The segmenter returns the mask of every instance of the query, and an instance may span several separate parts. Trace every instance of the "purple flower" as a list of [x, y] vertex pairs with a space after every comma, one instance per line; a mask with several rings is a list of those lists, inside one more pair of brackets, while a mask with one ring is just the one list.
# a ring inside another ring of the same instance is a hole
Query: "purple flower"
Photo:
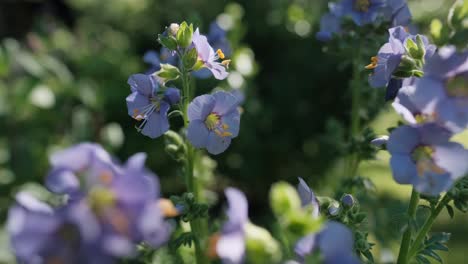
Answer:
[[154, 247], [158, 247], [167, 241], [172, 228], [164, 221], [163, 214], [159, 206], [159, 187], [156, 175], [148, 171], [144, 166], [146, 155], [142, 153], [133, 156], [123, 165], [113, 163], [109, 155], [100, 146], [95, 144], [83, 143], [60, 152], [50, 157], [53, 168], [46, 180], [46, 185], [50, 190], [59, 194], [68, 194], [74, 196], [69, 202], [69, 206], [76, 205], [87, 209], [98, 224], [101, 230], [97, 241], [103, 254], [116, 257], [131, 256], [135, 253], [136, 245], [143, 241]]
[[211, 95], [202, 95], [195, 98], [190, 104], [188, 110], [188, 118], [190, 122], [187, 131], [187, 137], [194, 147], [199, 148], [206, 148], [208, 152], [215, 155], [223, 152], [227, 149], [231, 142], [232, 138], [236, 138], [239, 132], [240, 120], [240, 114], [238, 108], [238, 99], [229, 93], [223, 91], [219, 91]]
[[384, 44], [380, 49], [377, 56], [371, 58], [371, 64], [367, 65], [365, 69], [373, 70], [373, 73], [369, 77], [369, 82], [371, 86], [376, 88], [388, 86], [387, 88], [388, 92], [387, 99], [393, 99], [397, 92], [402, 86], [402, 80], [397, 79], [394, 74], [402, 61], [403, 55], [408, 56], [406, 46], [409, 39], [416, 43], [417, 36], [420, 36], [424, 44], [425, 54], [426, 59], [430, 58], [435, 53], [435, 46], [430, 44], [425, 36], [415, 35], [409, 34], [403, 27], [400, 26], [389, 29], [390, 36], [388, 43]]
[[301, 200], [301, 203], [302, 207], [308, 206], [311, 205], [313, 209], [312, 213], [314, 218], [318, 217], [319, 215], [319, 203], [314, 193], [303, 179], [299, 177], [299, 179], [298, 177], [299, 183], [297, 188], [299, 196]]
[[326, 224], [320, 232], [307, 235], [297, 242], [294, 250], [301, 263], [306, 263], [307, 256], [311, 255], [318, 251], [321, 254], [324, 264], [356, 264], [361, 263], [357, 256], [354, 253], [354, 241], [352, 233], [347, 227], [340, 223], [331, 221]]
[[156, 80], [152, 76], [143, 74], [133, 74], [128, 80], [132, 93], [126, 98], [129, 115], [138, 121], [142, 121], [138, 128], [142, 134], [152, 138], [157, 138], [169, 130], [169, 124], [167, 116], [170, 106], [180, 98], [180, 94], [173, 90], [174, 88], [169, 88], [164, 95], [158, 94], [159, 90], [159, 86]]
[[442, 192], [447, 191], [453, 185], [454, 181], [466, 174], [468, 170], [468, 163], [464, 162], [468, 159], [468, 151], [464, 149], [462, 145], [449, 141], [452, 134], [444, 128], [432, 123], [416, 126], [402, 126], [394, 130], [391, 134], [387, 144], [387, 148], [391, 155], [390, 163], [392, 170], [394, 179], [401, 184], [412, 184], [417, 191], [429, 195], [437, 195]]
[[[211, 71], [211, 72], [216, 79], [221, 80], [225, 79], [228, 75], [226, 68], [230, 61], [228, 60], [224, 60], [225, 56], [221, 49], [215, 51], [209, 43], [207, 37], [199, 33], [198, 27], [193, 34], [192, 39], [194, 45], [198, 53], [198, 59], [202, 61], [204, 67]], [[224, 61], [221, 62], [217, 61], [220, 59]]]
[[245, 233], [244, 229], [246, 224], [249, 222], [248, 215], [248, 204], [245, 195], [237, 189], [233, 188], [227, 188], [225, 192], [229, 207], [226, 213], [228, 218], [227, 222], [223, 225], [222, 232], [216, 244], [216, 253], [223, 261], [223, 263], [228, 263], [232, 264], [243, 263], [246, 249], [245, 237]]
[[177, 66], [178, 60], [178, 58], [176, 54], [172, 52], [168, 49], [164, 47], [160, 50], [159, 54], [158, 52], [154, 50], [150, 50], [145, 53], [143, 57], [143, 61], [148, 64], [150, 65], [150, 67], [147, 71], [146, 73], [148, 74], [152, 74], [155, 72], [160, 70], [160, 64], [163, 63], [171, 64], [172, 65]]
[[412, 16], [408, 6], [405, 0], [387, 0], [386, 6], [384, 10], [384, 16], [385, 20], [391, 21], [391, 24], [393, 27], [398, 26], [409, 26], [411, 22]]
[[115, 263], [114, 259], [98, 250], [99, 244], [97, 244], [98, 238], [101, 231], [100, 226], [90, 212], [88, 208], [76, 204], [59, 209], [53, 209], [48, 205], [39, 201], [27, 193], [18, 193], [16, 197], [16, 204], [9, 210], [7, 227], [10, 237], [13, 250], [17, 258], [18, 262], [38, 264], [47, 263], [69, 263], [73, 264], [86, 263], [96, 264], [103, 263]]
[[468, 52], [459, 53], [454, 46], [448, 46], [440, 49], [427, 63], [424, 69], [425, 75], [420, 81], [416, 83], [411, 99], [414, 105], [424, 113], [437, 113], [437, 119], [452, 131], [459, 132], [468, 127]]
[[341, 19], [338, 17], [330, 13], [326, 13], [328, 14], [323, 15], [320, 21], [320, 31], [316, 33], [316, 38], [321, 41], [326, 42], [331, 40], [334, 34], [340, 34], [341, 32]]
[[385, 0], [343, 0], [338, 3], [330, 3], [329, 6], [330, 12], [337, 17], [350, 16], [355, 23], [359, 26], [366, 24], [374, 23], [378, 17], [383, 14], [383, 9], [385, 6]]

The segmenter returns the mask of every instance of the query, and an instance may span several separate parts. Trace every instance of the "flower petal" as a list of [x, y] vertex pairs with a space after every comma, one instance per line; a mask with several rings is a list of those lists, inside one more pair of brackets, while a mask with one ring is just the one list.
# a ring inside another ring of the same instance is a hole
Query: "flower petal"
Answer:
[[417, 129], [409, 126], [402, 126], [393, 130], [389, 138], [387, 145], [388, 150], [392, 155], [395, 153], [403, 153], [407, 154], [411, 152], [420, 142], [419, 134]]
[[468, 170], [468, 151], [460, 144], [452, 142], [449, 142], [441, 145], [434, 146], [434, 152], [433, 157], [437, 165], [450, 173], [452, 179], [456, 179], [467, 174]]
[[136, 91], [143, 95], [148, 97], [152, 95], [155, 87], [154, 86], [156, 82], [152, 80], [150, 75], [142, 74], [134, 74], [130, 76], [128, 80], [128, 84], [130, 85], [132, 92]]
[[390, 164], [395, 181], [401, 184], [411, 184], [415, 182], [415, 178], [417, 178], [417, 170], [415, 164], [409, 155], [405, 154], [393, 154], [390, 160]]
[[213, 107], [213, 112], [215, 112], [222, 116], [227, 114], [233, 111], [237, 110], [238, 103], [238, 99], [230, 93], [223, 91], [219, 91], [217, 92], [216, 92], [212, 95], [214, 98], [216, 102], [214, 108]]
[[198, 148], [202, 148], [206, 147], [208, 141], [209, 131], [206, 127], [205, 123], [203, 121], [199, 120], [194, 120], [189, 123], [187, 130], [187, 137], [188, 139], [194, 147]]
[[201, 95], [193, 99], [193, 101], [189, 104], [188, 111], [188, 117], [189, 121], [198, 120], [202, 120], [203, 122], [206, 118], [212, 111], [214, 107], [216, 102], [213, 96], [211, 95]]
[[229, 137], [224, 137], [220, 136], [213, 132], [209, 132], [208, 139], [206, 148], [209, 153], [215, 155], [217, 155], [225, 151], [229, 146], [231, 142], [231, 138]]

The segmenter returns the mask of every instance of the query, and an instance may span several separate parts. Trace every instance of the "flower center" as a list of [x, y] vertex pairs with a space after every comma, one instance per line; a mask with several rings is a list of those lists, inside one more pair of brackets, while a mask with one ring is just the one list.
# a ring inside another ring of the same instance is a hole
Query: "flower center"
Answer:
[[219, 125], [220, 121], [220, 116], [216, 113], [210, 113], [205, 120], [205, 124], [206, 126], [209, 130], [213, 130]]
[[370, 70], [375, 69], [377, 67], [378, 61], [378, 57], [376, 56], [374, 56], [370, 58], [371, 62], [371, 63], [366, 66], [365, 65], [365, 69]]
[[468, 73], [458, 75], [454, 77], [449, 79], [446, 86], [447, 93], [451, 96], [456, 97], [468, 97]]
[[108, 189], [100, 187], [96, 187], [91, 190], [88, 197], [88, 200], [91, 207], [96, 213], [101, 213], [104, 209], [114, 205], [116, 201], [116, 197], [114, 193]]
[[419, 124], [430, 122], [432, 122], [436, 120], [437, 118], [437, 116], [435, 112], [431, 114], [425, 114], [419, 113], [414, 115], [416, 122]]
[[356, 0], [354, 4], [354, 9], [359, 12], [368, 12], [370, 5], [371, 5], [369, 0]]
[[419, 176], [423, 176], [426, 172], [431, 172], [439, 174], [441, 174], [445, 173], [445, 170], [441, 168], [437, 165], [434, 162], [432, 157], [434, 153], [434, 149], [429, 146], [421, 145], [423, 146], [419, 146], [414, 149], [411, 156], [416, 165], [417, 172]]

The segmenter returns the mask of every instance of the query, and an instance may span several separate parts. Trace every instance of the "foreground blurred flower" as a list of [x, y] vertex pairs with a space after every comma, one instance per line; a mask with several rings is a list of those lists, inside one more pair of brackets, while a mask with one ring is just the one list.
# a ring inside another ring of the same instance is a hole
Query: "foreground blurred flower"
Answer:
[[[30, 199], [25, 200], [42, 210], [41, 213], [24, 206], [24, 199], [21, 199], [22, 210], [13, 208], [9, 216], [13, 227], [9, 229], [18, 259], [25, 257], [38, 258], [44, 261], [39, 263], [50, 263], [49, 260], [61, 260], [57, 263], [113, 263], [117, 258], [134, 256], [139, 243], [143, 242], [152, 247], [159, 247], [167, 241], [171, 232], [171, 227], [164, 219], [163, 215], [167, 210], [162, 210], [161, 203], [159, 199], [159, 187], [156, 176], [144, 167], [146, 155], [142, 153], [132, 156], [124, 166], [113, 163], [111, 157], [97, 144], [83, 143], [57, 153], [51, 157], [52, 169], [46, 180], [46, 186], [53, 192], [60, 194], [66, 194], [69, 198], [66, 204], [53, 210], [48, 207]], [[18, 219], [18, 212], [37, 220], [38, 227], [13, 223]], [[29, 243], [36, 246], [29, 249], [23, 243]], [[63, 252], [56, 249], [64, 247]], [[93, 261], [87, 259], [91, 257]], [[99, 260], [94, 262], [94, 258]]]
[[323, 15], [320, 21], [320, 31], [316, 34], [316, 38], [321, 41], [328, 41], [332, 39], [334, 34], [340, 34], [341, 32], [341, 19], [338, 17], [330, 13], [326, 13], [328, 14]]
[[391, 21], [391, 24], [393, 27], [398, 26], [408, 26], [410, 25], [412, 16], [409, 8], [406, 2], [406, 0], [387, 0], [386, 5], [384, 9], [384, 14], [385, 20]]
[[409, 126], [402, 126], [394, 130], [391, 134], [386, 147], [392, 156], [390, 162], [394, 179], [401, 184], [412, 184], [417, 191], [427, 195], [437, 195], [449, 189], [457, 179], [465, 175], [468, 171], [468, 150], [464, 149], [462, 145], [453, 142], [449, 142], [451, 135], [449, 131], [433, 123], [413, 127]]
[[468, 127], [468, 52], [459, 53], [454, 46], [440, 48], [440, 49], [426, 64], [424, 77], [416, 83], [414, 93], [411, 98], [414, 104], [424, 113], [437, 113], [437, 119], [452, 131], [459, 132]]
[[[221, 49], [217, 49], [216, 52], [209, 43], [207, 37], [199, 33], [198, 27], [193, 34], [192, 40], [198, 54], [198, 58], [201, 62], [203, 66], [210, 70], [214, 77], [219, 80], [223, 80], [228, 76], [228, 72], [226, 70], [230, 61], [225, 59], [225, 55]], [[221, 58], [221, 62], [217, 61]]]
[[297, 242], [294, 250], [301, 263], [313, 263], [336, 264], [348, 264], [361, 263], [360, 261], [354, 252], [354, 241], [352, 233], [347, 227], [340, 223], [334, 221], [326, 223], [320, 232], [311, 234], [304, 237]]
[[177, 103], [180, 97], [180, 91], [175, 88], [168, 88], [163, 95], [159, 94], [159, 85], [153, 76], [142, 74], [133, 74], [128, 80], [132, 93], [126, 98], [129, 115], [138, 121], [142, 121], [138, 128], [142, 134], [152, 138], [157, 138], [169, 130], [169, 124], [167, 116], [171, 104]]
[[380, 49], [377, 56], [371, 58], [371, 64], [367, 65], [366, 69], [373, 71], [369, 78], [369, 82], [371, 86], [376, 88], [381, 87], [387, 87], [387, 91], [386, 100], [393, 99], [403, 84], [402, 79], [413, 76], [422, 77], [422, 67], [425, 61], [434, 54], [436, 47], [430, 44], [425, 36], [419, 35], [410, 35], [403, 27], [399, 26], [388, 30], [390, 35], [388, 43], [384, 44]]
[[245, 195], [240, 191], [234, 188], [228, 188], [225, 192], [229, 207], [226, 213], [228, 218], [227, 222], [223, 226], [221, 234], [217, 236], [214, 242], [211, 246], [215, 248], [216, 255], [222, 259], [223, 263], [235, 264], [244, 262], [246, 257], [249, 263], [278, 263], [281, 258], [281, 254], [278, 243], [269, 233], [268, 231], [251, 223], [248, 218], [248, 204]]
[[101, 230], [96, 220], [89, 211], [89, 208], [80, 204], [73, 205], [56, 210], [26, 193], [18, 193], [16, 197], [16, 204], [9, 210], [7, 228], [10, 235], [11, 243], [13, 249], [19, 263], [32, 263], [36, 264], [49, 263], [90, 263], [94, 264], [103, 263], [113, 263], [112, 257], [104, 255], [101, 251], [97, 250], [98, 246], [98, 237]]
[[232, 138], [236, 138], [239, 132], [240, 120], [240, 114], [238, 108], [238, 99], [229, 93], [223, 91], [219, 91], [211, 95], [202, 95], [195, 98], [190, 104], [188, 110], [188, 118], [190, 122], [187, 131], [187, 137], [194, 147], [199, 148], [206, 148], [209, 153], [214, 154], [219, 154], [225, 151], [231, 143]]

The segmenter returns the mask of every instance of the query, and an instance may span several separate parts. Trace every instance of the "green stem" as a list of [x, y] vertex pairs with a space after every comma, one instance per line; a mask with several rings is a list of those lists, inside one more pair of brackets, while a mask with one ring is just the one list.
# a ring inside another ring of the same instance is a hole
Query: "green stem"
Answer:
[[[411, 239], [411, 227], [409, 223], [403, 235], [397, 262], [399, 264], [404, 264], [408, 263], [408, 253], [410, 245]], [[415, 217], [416, 211], [419, 201], [419, 193], [413, 189], [412, 192], [410, 202], [409, 204], [407, 213], [409, 217], [409, 221], [410, 221]]]
[[[193, 195], [198, 203], [201, 199], [201, 195], [199, 185], [194, 175], [194, 165], [197, 153], [189, 141], [186, 138], [185, 142], [186, 150], [186, 157], [184, 165], [185, 179], [188, 191], [194, 194]], [[194, 239], [196, 263], [201, 264], [208, 263], [205, 253], [206, 235], [204, 231], [202, 219], [194, 219], [190, 224]], [[183, 113], [185, 130], [187, 129], [189, 121], [188, 120], [188, 106], [192, 98], [192, 92], [190, 88], [190, 73], [182, 66], [181, 76], [183, 89], [183, 95], [181, 109]]]
[[423, 242], [427, 234], [430, 230], [433, 224], [437, 217], [445, 206], [450, 202], [451, 198], [446, 194], [445, 194], [436, 207], [431, 213], [431, 214], [424, 224], [420, 231], [418, 233], [409, 251], [408, 257], [411, 258], [416, 255], [422, 242]]

